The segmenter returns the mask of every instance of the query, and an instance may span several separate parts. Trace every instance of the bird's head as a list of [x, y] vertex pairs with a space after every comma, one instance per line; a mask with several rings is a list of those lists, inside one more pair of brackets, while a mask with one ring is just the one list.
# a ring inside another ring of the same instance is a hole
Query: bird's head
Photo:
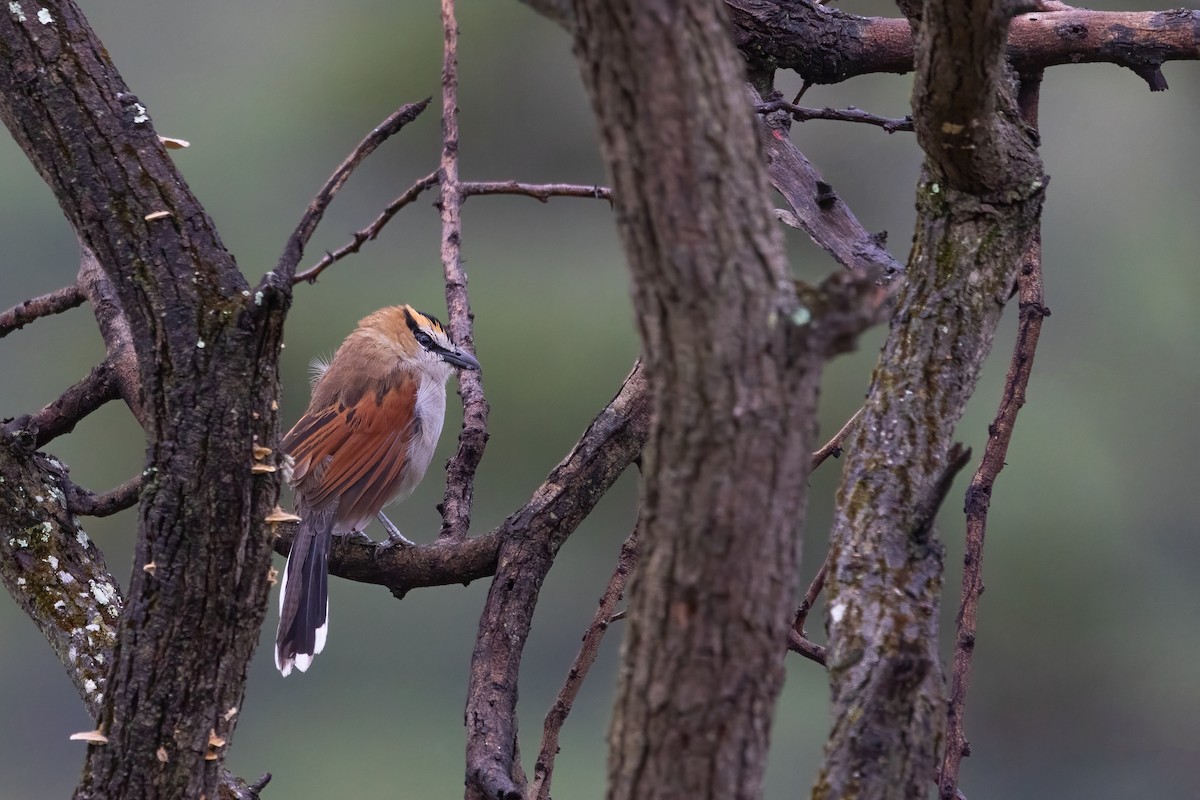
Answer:
[[481, 366], [475, 357], [453, 343], [439, 320], [435, 317], [418, 311], [408, 304], [381, 309], [359, 322], [359, 331], [390, 349], [399, 361], [434, 372], [446, 371], [446, 365], [463, 369], [478, 370]]

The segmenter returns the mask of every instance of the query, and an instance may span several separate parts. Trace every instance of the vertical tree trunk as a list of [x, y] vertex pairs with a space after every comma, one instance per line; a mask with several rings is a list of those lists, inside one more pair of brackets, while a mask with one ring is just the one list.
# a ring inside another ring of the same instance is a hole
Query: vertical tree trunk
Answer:
[[578, 55], [599, 122], [603, 148], [615, 190], [619, 227], [633, 279], [633, 293], [653, 400], [652, 426], [643, 464], [644, 551], [634, 585], [610, 743], [609, 796], [613, 798], [752, 798], [760, 794], [773, 710], [783, 679], [783, 652], [797, 564], [796, 532], [803, 521], [808, 454], [812, 446], [817, 366], [781, 303], [786, 276], [781, 240], [769, 217], [768, 191], [752, 125], [740, 58], [733, 47], [722, 2], [642, 2], [635, 0], [581, 0], [576, 3]]
[[831, 541], [831, 572], [828, 584], [829, 667], [835, 720], [814, 798], [925, 798], [934, 779], [945, 722], [944, 689], [938, 644], [938, 612], [942, 578], [942, 549], [933, 532], [934, 518], [956, 470], [953, 432], [975, 387], [1004, 306], [1013, 291], [1017, 267], [1039, 218], [1045, 181], [1033, 131], [1020, 123], [1003, 59], [1007, 22], [1004, 0], [929, 0], [916, 27], [916, 77], [913, 94], [914, 122], [926, 159], [918, 190], [916, 235], [902, 292], [843, 473]]
[[97, 720], [109, 743], [90, 746], [76, 798], [213, 798], [226, 744], [237, 721], [247, 671], [266, 609], [272, 541], [263, 521], [278, 496], [278, 473], [269, 472], [274, 453], [253, 473], [256, 446], [269, 447], [277, 438], [278, 354], [290, 286], [267, 285], [253, 293], [155, 135], [147, 110], [132, 96], [76, 5], [68, 0], [45, 0], [37, 4], [14, 1], [0, 17], [0, 117], [53, 192], [84, 246], [94, 254], [110, 280], [126, 316], [137, 357], [148, 445], [134, 565], [121, 618], [88, 620], [116, 646]]

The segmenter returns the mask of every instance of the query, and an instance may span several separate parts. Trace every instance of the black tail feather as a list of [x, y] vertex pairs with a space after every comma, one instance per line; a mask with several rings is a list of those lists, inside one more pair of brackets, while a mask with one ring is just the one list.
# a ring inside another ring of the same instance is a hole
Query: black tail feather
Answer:
[[275, 650], [276, 666], [285, 677], [294, 666], [305, 672], [313, 658], [324, 646], [327, 623], [328, 595], [328, 563], [334, 514], [334, 509], [315, 510], [301, 506], [298, 511], [302, 517], [288, 557], [280, 600], [280, 617]]

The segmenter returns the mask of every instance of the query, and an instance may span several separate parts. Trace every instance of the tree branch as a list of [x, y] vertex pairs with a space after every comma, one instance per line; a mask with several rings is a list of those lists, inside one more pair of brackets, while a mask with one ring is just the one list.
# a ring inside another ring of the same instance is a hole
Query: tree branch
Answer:
[[[994, 483], [1003, 468], [1019, 411], [1025, 405], [1025, 394], [1031, 374], [1043, 319], [1050, 314], [1044, 303], [1040, 230], [1030, 240], [1017, 280], [1020, 313], [1017, 337], [1000, 404], [993, 422], [988, 429], [989, 435], [982, 459], [967, 490], [965, 505], [967, 525], [962, 584], [948, 711], [948, 732], [939, 778], [940, 798], [955, 800], [962, 759], [970, 753], [964, 727], [965, 707], [976, 637], [979, 599], [983, 591], [982, 561], [988, 514]], [[1023, 117], [1036, 128], [1041, 74], [1021, 79], [1021, 99]]]
[[87, 299], [76, 284], [53, 291], [44, 295], [27, 300], [5, 311], [0, 313], [0, 339], [39, 318], [61, 313], [82, 304]]
[[[516, 759], [517, 735], [516, 701], [519, 667], [542, 582], [562, 544], [591, 510], [612, 482], [595, 483], [570, 475], [585, 463], [604, 464], [617, 452], [621, 461], [628, 465], [636, 453], [626, 447], [636, 443], [638, 453], [649, 428], [649, 402], [644, 371], [639, 361], [610, 405], [595, 419], [573, 452], [552, 472], [529, 505], [505, 521], [509, 531], [501, 543], [496, 572], [481, 619], [472, 660], [466, 712], [468, 784], [490, 798], [520, 798], [523, 788]], [[627, 445], [601, 444], [616, 437]]]
[[[767, 157], [767, 172], [772, 185], [781, 193], [795, 212], [794, 218], [785, 218], [784, 222], [804, 230], [839, 263], [848, 269], [860, 272], [879, 271], [889, 277], [903, 272], [903, 265], [896, 261], [886, 249], [886, 233], [872, 234], [865, 229], [846, 204], [838, 199], [830, 186], [822, 181], [820, 175], [790, 139], [790, 116], [784, 111], [757, 114], [755, 123], [760, 144]], [[752, 93], [752, 101], [757, 107], [765, 105], [756, 93]]]
[[371, 224], [355, 233], [350, 242], [334, 251], [326, 253], [324, 257], [311, 267], [295, 275], [293, 282], [298, 283], [302, 281], [314, 283], [320, 274], [331, 265], [351, 254], [359, 252], [363, 244], [376, 238], [382, 229], [401, 209], [415, 201], [422, 193], [439, 183], [439, 172], [434, 172], [418, 180], [403, 193], [389, 204], [384, 210]]
[[[735, 40], [754, 68], [762, 70], [792, 69], [812, 84], [833, 84], [861, 74], [909, 72], [914, 68], [914, 45], [908, 19], [857, 16], [803, 0], [726, 0], [735, 26]], [[1184, 9], [1152, 12], [1110, 12], [1066, 7], [1062, 10], [1032, 13], [1013, 18], [1008, 32], [1006, 56], [1020, 72], [1032, 72], [1063, 64], [1105, 62], [1127, 67], [1146, 80], [1153, 91], [1167, 88], [1158, 68], [1167, 61], [1200, 59], [1200, 11]]]
[[355, 169], [384, 142], [418, 117], [426, 108], [430, 102], [428, 98], [420, 102], [407, 104], [396, 110], [367, 135], [337, 168], [311, 202], [286, 244], [283, 252], [275, 268], [275, 272], [284, 283], [293, 284], [299, 280], [295, 274], [307, 243], [311, 237], [329, 205]]
[[765, 114], [782, 110], [788, 112], [793, 120], [800, 122], [816, 119], [860, 123], [878, 126], [890, 134], [899, 131], [913, 131], [913, 123], [911, 117], [898, 118], [890, 118], [874, 115], [852, 106], [845, 109], [835, 109], [828, 107], [818, 109], [801, 107], [780, 98], [755, 105], [756, 113]]
[[67, 480], [64, 468], [51, 458], [33, 454], [8, 432], [0, 435], [0, 505], [6, 512], [0, 515], [0, 577], [9, 593], [48, 640], [93, 719], [99, 720], [117, 627], [123, 605], [118, 580], [108, 571], [103, 554], [95, 547], [69, 510], [64, 489]]
[[144, 476], [138, 475], [107, 492], [100, 494], [90, 492], [69, 481], [64, 480], [67, 507], [70, 512], [77, 515], [100, 517], [110, 516], [137, 504], [145, 483]]
[[35, 433], [35, 447], [41, 448], [54, 439], [72, 431], [77, 423], [106, 403], [119, 397], [119, 388], [115, 373], [110, 363], [106, 360], [97, 365], [85, 377], [65, 391], [60, 397], [31, 416], [17, 419], [7, 425], [10, 430], [15, 425], [32, 429]]
[[527, 800], [548, 800], [556, 755], [559, 750], [559, 734], [586, 677], [597, 656], [601, 642], [613, 618], [616, 605], [622, 598], [627, 580], [636, 566], [638, 554], [637, 545], [638, 528], [636, 524], [621, 548], [617, 564], [592, 620], [584, 634], [582, 644], [565, 681], [545, 719], [542, 739], [534, 770], [534, 778], [527, 791]]
[[[475, 352], [472, 328], [473, 317], [461, 255], [461, 211], [462, 195], [458, 166], [459, 140], [457, 90], [457, 54], [458, 28], [453, 0], [441, 0], [441, 13], [444, 41], [444, 56], [442, 74], [442, 150], [439, 174], [441, 193], [439, 206], [442, 222], [441, 253], [449, 318], [448, 329], [453, 341], [470, 352]], [[446, 466], [447, 480], [443, 502], [439, 506], [443, 521], [439, 536], [453, 540], [466, 538], [470, 527], [475, 472], [482, 458], [488, 437], [487, 422], [489, 407], [483, 392], [481, 370], [459, 372], [458, 393], [463, 403], [463, 423], [458, 440], [458, 448]]]
[[570, 197], [604, 199], [612, 203], [612, 193], [610, 188], [597, 185], [590, 186], [558, 183], [554, 184], [532, 184], [513, 181], [501, 182], [464, 182], [460, 184], [461, 194], [464, 199], [471, 196], [504, 195], [521, 195], [531, 197], [545, 204], [550, 197]]

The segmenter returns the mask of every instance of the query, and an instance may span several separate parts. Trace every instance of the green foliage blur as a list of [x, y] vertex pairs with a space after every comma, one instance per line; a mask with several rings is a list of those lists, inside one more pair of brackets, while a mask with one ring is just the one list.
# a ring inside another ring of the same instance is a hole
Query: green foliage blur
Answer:
[[[974, 753], [964, 766], [962, 786], [969, 797], [1112, 798], [1191, 795], [1200, 785], [1200, 628], [1196, 407], [1200, 389], [1199, 161], [1194, 133], [1200, 125], [1200, 67], [1189, 61], [1164, 67], [1173, 90], [1152, 95], [1134, 74], [1106, 64], [1054, 68], [1044, 81], [1041, 125], [1050, 184], [1045, 219], [1046, 322], [1029, 396], [992, 504], [976, 665], [967, 717]], [[192, 141], [173, 156], [252, 283], [270, 267], [316, 189], [365, 133], [398, 105], [439, 93], [441, 33], [434, 1], [352, 3], [111, 0], [84, 4], [93, 25], [160, 133]], [[487, 582], [415, 592], [400, 602], [382, 588], [334, 581], [329, 645], [309, 672], [282, 679], [271, 666], [272, 606], [227, 765], [246, 778], [275, 773], [265, 798], [340, 796], [426, 798], [462, 795], [463, 709], [468, 662]], [[603, 201], [472, 198], [464, 209], [464, 246], [493, 433], [477, 482], [476, 532], [485, 532], [522, 504], [617, 388], [639, 349], [611, 210]], [[565, 34], [517, 2], [465, 0], [460, 5], [462, 178], [605, 183], [590, 112]], [[333, 351], [358, 319], [383, 304], [404, 302], [444, 314], [436, 214], [429, 194], [357, 255], [297, 290], [284, 361], [286, 426], [306, 405], [308, 361]], [[0, 800], [67, 796], [76, 781], [85, 746], [66, 737], [92, 727], [62, 669], [31, 623], [5, 598], [0, 607]], [[634, 517], [637, 481], [626, 475], [563, 550], [544, 591], [521, 672], [522, 751], [530, 768], [544, 713], [560, 685]], [[892, 251], [905, 258], [920, 156], [912, 135], [817, 120], [795, 128], [795, 139], [870, 229], [890, 231]], [[0, 137], [0, 308], [72, 282], [77, 266], [76, 243], [53, 198], [8, 136]], [[104, 350], [86, 306], [0, 340], [0, 418], [35, 411], [88, 371]], [[425, 116], [384, 146], [352, 179], [318, 231], [306, 263], [342, 243], [414, 180], [437, 167], [439, 126], [437, 101]], [[807, 795], [829, 725], [827, 691], [821, 669], [793, 655], [776, 721], [767, 797]], [[565, 729], [554, 784], [556, 798], [602, 796], [606, 734], [621, 628], [616, 625]], [[111, 404], [50, 447], [82, 485], [105, 490], [142, 469], [143, 439], [122, 405]], [[832, 433], [859, 405], [883, 331], [828, 368], [821, 413], [822, 432]], [[906, 114], [911, 76], [877, 76], [810, 90], [803, 102]], [[999, 397], [1015, 325], [1013, 307], [959, 437], [980, 453]], [[813, 478], [801, 592], [822, 558], [839, 464], [830, 461]], [[948, 564], [944, 640], [950, 643], [960, 575], [963, 475], [940, 517]], [[442, 474], [433, 468], [421, 489], [390, 516], [418, 541], [435, 535]], [[85, 523], [119, 579], [130, 574], [135, 512]], [[837, 267], [805, 237], [787, 232], [795, 274], [814, 281]], [[460, 418], [452, 408], [435, 465], [449, 457]], [[854, 13], [896, 13], [878, 2], [845, 6]], [[799, 88], [795, 75], [779, 76], [785, 94]], [[821, 638], [821, 608], [811, 617], [810, 633]]]

